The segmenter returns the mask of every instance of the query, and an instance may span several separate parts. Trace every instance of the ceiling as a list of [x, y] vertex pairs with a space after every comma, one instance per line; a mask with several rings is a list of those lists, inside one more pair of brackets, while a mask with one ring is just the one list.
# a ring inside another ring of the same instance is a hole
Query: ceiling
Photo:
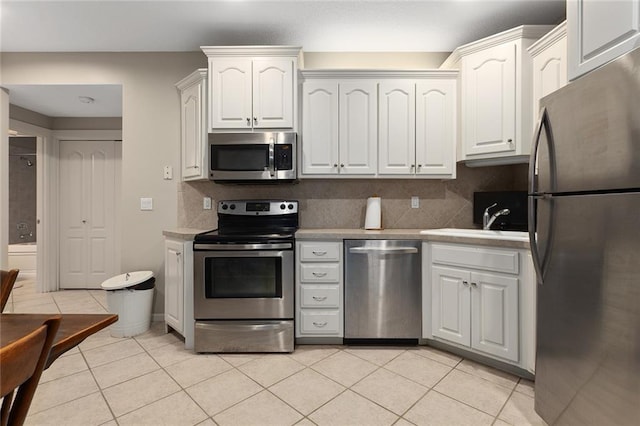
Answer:
[[[128, 1], [114, 0], [54, 1], [0, 0], [0, 47], [2, 52], [61, 52], [198, 51], [203, 45], [296, 45], [309, 52], [449, 52], [461, 45], [522, 24], [558, 24], [565, 18], [565, 0], [389, 0], [385, 1], [367, 0], [346, 1], [336, 0], [286, 0]], [[34, 87], [15, 86], [12, 93], [24, 100], [21, 106], [51, 116], [83, 116], [92, 110], [77, 111], [77, 85], [67, 97], [73, 105], [44, 113], [37, 101], [50, 93], [61, 99], [55, 88], [40, 92]], [[97, 103], [92, 105], [94, 113], [101, 106]]]

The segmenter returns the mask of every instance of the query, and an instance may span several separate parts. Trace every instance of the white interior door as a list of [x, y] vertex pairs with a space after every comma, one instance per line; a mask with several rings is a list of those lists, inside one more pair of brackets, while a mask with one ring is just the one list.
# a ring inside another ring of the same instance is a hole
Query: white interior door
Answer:
[[115, 175], [116, 165], [114, 141], [61, 141], [60, 148], [60, 288], [100, 288], [101, 282], [114, 275], [115, 269]]

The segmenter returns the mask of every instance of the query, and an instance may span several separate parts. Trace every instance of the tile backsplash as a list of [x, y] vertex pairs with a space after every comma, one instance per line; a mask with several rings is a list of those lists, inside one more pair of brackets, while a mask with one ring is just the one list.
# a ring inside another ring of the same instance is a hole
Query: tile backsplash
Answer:
[[[473, 191], [526, 190], [526, 168], [521, 165], [492, 167], [469, 168], [459, 163], [457, 170], [457, 178], [453, 180], [365, 179], [304, 179], [295, 184], [273, 185], [223, 185], [210, 182], [183, 182], [179, 184], [178, 203], [178, 227], [213, 229], [218, 225], [215, 210], [217, 201], [227, 199], [294, 199], [300, 202], [300, 227], [305, 228], [363, 228], [367, 198], [374, 195], [382, 197], [382, 223], [384, 228], [412, 228], [473, 227], [472, 218]], [[207, 196], [212, 198], [213, 210], [203, 210], [203, 199]], [[420, 197], [420, 208], [412, 209], [410, 200], [412, 196]]]

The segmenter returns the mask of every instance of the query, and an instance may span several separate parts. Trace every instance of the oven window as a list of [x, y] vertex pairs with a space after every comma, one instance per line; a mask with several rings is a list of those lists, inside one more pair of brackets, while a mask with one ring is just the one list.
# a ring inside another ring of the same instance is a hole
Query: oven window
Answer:
[[205, 298], [282, 298], [282, 258], [278, 257], [210, 257], [205, 259]]
[[262, 145], [211, 145], [211, 169], [225, 171], [263, 171], [268, 168], [269, 162], [268, 145], [260, 144]]

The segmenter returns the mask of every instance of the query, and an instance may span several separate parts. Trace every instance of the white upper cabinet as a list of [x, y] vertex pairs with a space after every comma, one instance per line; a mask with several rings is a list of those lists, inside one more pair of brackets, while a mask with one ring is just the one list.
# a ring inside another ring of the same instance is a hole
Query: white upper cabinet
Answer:
[[590, 71], [632, 50], [640, 45], [640, 0], [567, 0], [568, 61], [569, 80], [573, 80]]
[[465, 157], [481, 154], [502, 154], [516, 152], [515, 132], [516, 110], [516, 43], [511, 42], [474, 53], [463, 59], [463, 97], [462, 101], [464, 122], [462, 133]]
[[531, 60], [527, 48], [554, 27], [550, 26], [521, 26], [457, 48], [441, 67], [461, 69], [461, 127], [459, 158], [469, 165], [492, 165], [527, 162], [532, 134], [532, 83]]
[[567, 70], [567, 45], [566, 22], [563, 23], [538, 40], [537, 42], [530, 46], [528, 50], [532, 57], [533, 83], [532, 82], [533, 102], [533, 110], [534, 126], [537, 121], [539, 114], [539, 103], [540, 99], [566, 85], [568, 77]]
[[457, 71], [386, 71], [364, 70], [345, 71], [331, 70], [308, 70], [301, 72], [304, 78], [302, 100], [302, 177], [321, 177], [329, 175], [348, 177], [368, 176], [377, 177], [455, 178], [455, 164]]
[[199, 69], [176, 84], [180, 92], [181, 112], [181, 175], [183, 181], [194, 180], [208, 180], [207, 155], [207, 130], [206, 123], [207, 117], [206, 113], [207, 89], [207, 69]]
[[416, 84], [416, 140], [415, 144], [416, 174], [455, 178], [456, 168], [456, 160], [457, 98], [457, 79], [455, 75], [446, 78], [421, 81]]
[[376, 171], [377, 117], [377, 88], [375, 82], [365, 81], [350, 81], [339, 83], [339, 161], [338, 166], [341, 174], [375, 175]]
[[294, 113], [297, 109], [296, 91], [297, 83], [297, 65], [300, 48], [285, 46], [270, 46], [268, 47], [202, 47], [204, 53], [208, 56], [210, 93], [209, 100], [209, 126], [210, 130], [225, 129], [249, 130], [256, 129], [296, 129], [296, 118]]
[[379, 128], [379, 174], [411, 174], [415, 172], [415, 131], [415, 83], [411, 81], [392, 81], [382, 81], [379, 86], [379, 115], [380, 119]]
[[302, 112], [303, 116], [302, 127], [302, 143], [304, 147], [302, 154], [302, 173], [311, 174], [333, 174], [338, 173], [339, 152], [338, 147], [338, 82], [329, 80], [305, 82], [302, 89]]

